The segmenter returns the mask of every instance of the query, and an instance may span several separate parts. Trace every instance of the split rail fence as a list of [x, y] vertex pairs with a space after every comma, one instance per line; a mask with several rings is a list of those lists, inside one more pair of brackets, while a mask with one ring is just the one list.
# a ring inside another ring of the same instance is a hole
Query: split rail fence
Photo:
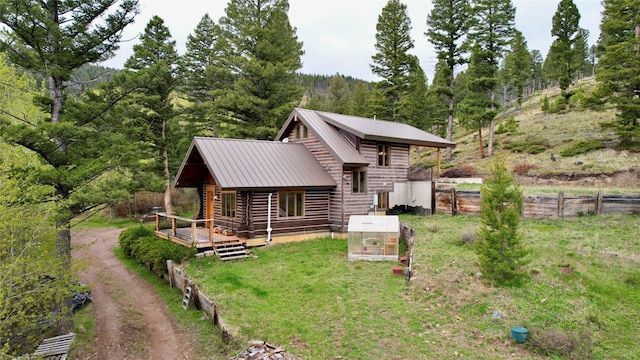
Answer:
[[[640, 214], [640, 195], [609, 195], [599, 192], [594, 195], [572, 194], [561, 192], [557, 194], [541, 195], [523, 195], [523, 218], [556, 218], [573, 217], [592, 214], [596, 215], [605, 214], [622, 214], [627, 215]], [[476, 215], [480, 213], [480, 191], [467, 191], [451, 189], [436, 189], [436, 213], [461, 214]]]

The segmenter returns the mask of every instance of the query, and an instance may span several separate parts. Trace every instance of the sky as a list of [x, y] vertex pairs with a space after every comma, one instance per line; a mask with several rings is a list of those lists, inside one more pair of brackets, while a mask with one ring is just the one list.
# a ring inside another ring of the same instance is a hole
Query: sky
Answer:
[[[381, 80], [371, 73], [372, 56], [376, 53], [375, 46], [376, 23], [388, 0], [289, 0], [290, 8], [288, 15], [291, 25], [295, 27], [298, 38], [303, 44], [302, 68], [300, 72], [305, 74], [332, 75], [338, 74], [368, 81]], [[140, 13], [133, 24], [125, 29], [122, 43], [115, 57], [106, 61], [103, 65], [120, 69], [128, 57], [132, 56], [132, 46], [139, 42], [139, 36], [152, 16], [157, 15], [163, 19], [176, 43], [179, 54], [184, 54], [188, 34], [192, 33], [204, 14], [208, 13], [214, 21], [225, 15], [224, 11], [228, 0], [140, 0]], [[529, 50], [538, 49], [545, 56], [552, 42], [551, 29], [553, 16], [560, 0], [512, 0], [516, 10], [516, 28], [524, 34]], [[411, 20], [414, 49], [410, 52], [417, 56], [430, 83], [437, 60], [435, 50], [424, 34], [427, 30], [426, 20], [432, 8], [432, 0], [401, 0], [407, 7], [407, 12]], [[590, 31], [589, 46], [595, 44], [598, 38], [602, 7], [600, 0], [573, 0], [581, 15], [580, 26]]]

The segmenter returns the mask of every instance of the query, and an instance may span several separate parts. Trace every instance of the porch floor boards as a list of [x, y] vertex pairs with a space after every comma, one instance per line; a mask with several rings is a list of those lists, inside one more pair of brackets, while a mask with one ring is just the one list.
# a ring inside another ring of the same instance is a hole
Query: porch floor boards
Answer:
[[[209, 240], [208, 236], [200, 234], [196, 234], [195, 244], [196, 248], [209, 248], [214, 246], [212, 245], [235, 243], [246, 243], [246, 240], [233, 235], [225, 235], [214, 233], [213, 236], [213, 244]], [[177, 228], [175, 235], [171, 235], [172, 231], [169, 229], [158, 230], [157, 233], [162, 233], [163, 237], [187, 247], [191, 246], [192, 240], [192, 233], [191, 228]]]

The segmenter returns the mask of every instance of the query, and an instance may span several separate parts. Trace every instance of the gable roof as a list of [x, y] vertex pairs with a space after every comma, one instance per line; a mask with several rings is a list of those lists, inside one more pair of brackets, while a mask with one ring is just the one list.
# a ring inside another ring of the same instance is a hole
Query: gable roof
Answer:
[[176, 177], [175, 187], [183, 187], [194, 186], [205, 167], [213, 177], [218, 185], [224, 189], [307, 188], [331, 188], [336, 186], [335, 182], [305, 146], [301, 144], [266, 141], [195, 137], [185, 157]]
[[368, 165], [369, 163], [339, 130], [352, 134], [362, 139], [406, 144], [410, 145], [442, 148], [449, 147], [456, 147], [455, 143], [449, 141], [409, 125], [401, 123], [326, 112], [299, 108], [295, 108], [292, 112], [276, 137], [276, 142], [286, 137], [293, 122], [299, 120], [315, 132], [319, 138], [339, 162], [346, 165]]

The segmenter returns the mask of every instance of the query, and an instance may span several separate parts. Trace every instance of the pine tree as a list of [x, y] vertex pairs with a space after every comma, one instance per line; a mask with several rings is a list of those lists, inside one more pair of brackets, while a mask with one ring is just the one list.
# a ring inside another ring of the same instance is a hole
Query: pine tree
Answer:
[[330, 79], [329, 88], [329, 94], [328, 98], [329, 106], [329, 111], [341, 114], [345, 114], [347, 110], [350, 98], [350, 92], [346, 81], [343, 76], [338, 73]]
[[[481, 64], [482, 70], [477, 74], [483, 77], [475, 82], [485, 88], [489, 95], [489, 100], [486, 105], [490, 108], [484, 114], [496, 114], [498, 109], [498, 103], [495, 98], [495, 94], [499, 79], [498, 74], [500, 60], [503, 56], [507, 46], [513, 36], [515, 16], [515, 9], [512, 4], [511, 0], [473, 0], [474, 22], [469, 37], [476, 47], [477, 65]], [[489, 119], [489, 130], [488, 155], [493, 156], [493, 149], [495, 120], [495, 116]]]
[[555, 39], [552, 46], [554, 55], [553, 59], [554, 71], [554, 79], [558, 80], [559, 85], [566, 97], [571, 96], [565, 93], [574, 78], [577, 67], [575, 63], [575, 52], [573, 47], [579, 28], [580, 13], [572, 0], [561, 0], [553, 17], [551, 34]]
[[618, 136], [622, 147], [629, 147], [640, 140], [640, 13], [640, 0], [603, 0], [604, 10], [600, 28], [601, 32], [598, 46], [601, 51], [596, 72], [596, 78], [599, 83], [597, 94], [602, 98], [610, 100], [615, 104], [618, 111], [616, 115], [617, 120], [603, 125], [613, 128]]
[[585, 29], [580, 28], [577, 34], [573, 45], [574, 61], [573, 60], [576, 70], [575, 76], [580, 79], [591, 74], [591, 68], [589, 60], [589, 46], [588, 41], [589, 35], [589, 31]]
[[389, 0], [378, 17], [378, 22], [376, 26], [376, 41], [375, 48], [377, 52], [372, 57], [373, 63], [371, 67], [372, 73], [383, 79], [376, 84], [381, 96], [380, 112], [378, 117], [396, 121], [405, 121], [400, 116], [399, 104], [404, 96], [406, 96], [409, 85], [409, 75], [415, 59], [408, 51], [415, 47], [410, 35], [411, 28], [411, 21], [407, 13], [407, 6], [398, 0]]
[[176, 66], [178, 57], [170, 32], [160, 17], [154, 15], [146, 25], [144, 33], [140, 37], [141, 42], [133, 47], [134, 54], [125, 63], [125, 69], [130, 70], [132, 79], [140, 88], [133, 100], [131, 108], [137, 108], [137, 112], [134, 116], [141, 121], [140, 126], [148, 130], [147, 139], [153, 147], [152, 156], [158, 176], [164, 180], [164, 202], [166, 212], [172, 215], [173, 211], [171, 196], [172, 173], [176, 166], [171, 166], [171, 161], [176, 162], [179, 156], [177, 151], [172, 151], [171, 146], [179, 142], [176, 134], [179, 130], [176, 111], [172, 102], [172, 94], [179, 85]]
[[[56, 250], [61, 260], [70, 268], [70, 221], [77, 215], [104, 202], [89, 204], [89, 199], [75, 196], [85, 187], [106, 172], [110, 171], [122, 157], [113, 153], [118, 140], [112, 136], [114, 127], [104, 123], [106, 115], [121, 97], [114, 95], [107, 104], [98, 104], [96, 108], [85, 108], [81, 111], [73, 111], [74, 101], [64, 96], [73, 72], [84, 65], [108, 59], [117, 50], [124, 28], [131, 23], [138, 12], [138, 0], [98, 0], [88, 1], [54, 0], [37, 2], [16, 0], [0, 1], [0, 22], [8, 29], [1, 35], [0, 46], [6, 51], [11, 62], [31, 72], [45, 76], [48, 93], [39, 100], [48, 114], [48, 120], [26, 119], [20, 124], [3, 124], [2, 132], [6, 140], [25, 147], [38, 154], [49, 167], [41, 169], [35, 175], [39, 183], [52, 186], [55, 191], [53, 199], [56, 204]], [[101, 94], [105, 99], [110, 94]]]
[[293, 107], [299, 104], [302, 92], [296, 83], [296, 71], [301, 68], [302, 44], [296, 36], [296, 29], [291, 26], [288, 16], [289, 5], [287, 0], [268, 0], [262, 1], [240, 0], [230, 0], [225, 11], [225, 16], [219, 20], [224, 61], [215, 71], [228, 72], [233, 76], [233, 85], [213, 91], [214, 101], [218, 114], [224, 118], [224, 124], [228, 131], [225, 135], [244, 138], [273, 139]]
[[428, 86], [428, 81], [426, 75], [420, 66], [417, 57], [414, 57], [414, 62], [410, 69], [408, 76], [408, 87], [405, 96], [402, 97], [399, 103], [399, 118], [403, 119], [405, 123], [421, 129], [428, 129], [431, 125], [431, 118], [428, 112], [428, 105], [426, 101]]
[[218, 89], [230, 88], [234, 81], [229, 69], [221, 66], [223, 54], [221, 47], [223, 43], [220, 39], [220, 29], [206, 13], [195, 28], [193, 33], [187, 37], [186, 52], [180, 59], [180, 65], [181, 75], [184, 79], [184, 85], [181, 92], [186, 98], [189, 104], [183, 110], [186, 119], [185, 125], [193, 128], [189, 132], [192, 136], [201, 135], [218, 136], [218, 129], [217, 124], [220, 120], [213, 104], [215, 99], [212, 94]]
[[500, 286], [507, 286], [520, 285], [529, 275], [521, 269], [529, 262], [525, 258], [529, 253], [522, 243], [522, 235], [519, 231], [519, 225], [523, 208], [523, 197], [522, 192], [518, 185], [514, 184], [514, 179], [507, 171], [504, 157], [500, 156], [493, 161], [492, 168], [492, 177], [486, 180], [481, 189], [480, 218], [481, 224], [478, 231], [479, 239], [475, 244], [475, 250], [478, 256], [480, 270], [484, 278], [493, 283]]
[[448, 127], [450, 99], [451, 80], [450, 69], [444, 60], [439, 60], [435, 68], [434, 77], [430, 87], [427, 89], [426, 104], [428, 109], [428, 113], [431, 119], [430, 123], [430, 132], [442, 137], [446, 136]]
[[544, 58], [539, 50], [530, 50], [530, 56], [532, 60], [532, 70], [531, 68], [533, 83], [533, 87], [535, 91], [542, 90], [546, 85], [546, 79], [544, 75], [543, 70]]
[[371, 110], [371, 90], [366, 82], [362, 81], [358, 81], [356, 87], [353, 94], [350, 100], [350, 105], [347, 114], [363, 117], [372, 118], [374, 115]]
[[[446, 96], [448, 105], [448, 110], [446, 134], [446, 139], [452, 142], [453, 134], [454, 111], [455, 105], [455, 80], [454, 76], [456, 66], [464, 64], [468, 61], [464, 56], [466, 51], [465, 42], [465, 37], [471, 25], [471, 8], [469, 0], [433, 0], [433, 8], [427, 20], [428, 30], [426, 34], [436, 49], [440, 61], [443, 61], [447, 68], [449, 93], [443, 93], [441, 89], [439, 92]], [[451, 148], [447, 148], [446, 155], [447, 161], [451, 161], [453, 154]]]
[[507, 80], [516, 91], [516, 95], [519, 109], [522, 104], [523, 94], [528, 80], [532, 78], [532, 67], [533, 65], [530, 53], [527, 48], [527, 44], [522, 33], [516, 30], [511, 43], [511, 47], [505, 58], [505, 76]]

